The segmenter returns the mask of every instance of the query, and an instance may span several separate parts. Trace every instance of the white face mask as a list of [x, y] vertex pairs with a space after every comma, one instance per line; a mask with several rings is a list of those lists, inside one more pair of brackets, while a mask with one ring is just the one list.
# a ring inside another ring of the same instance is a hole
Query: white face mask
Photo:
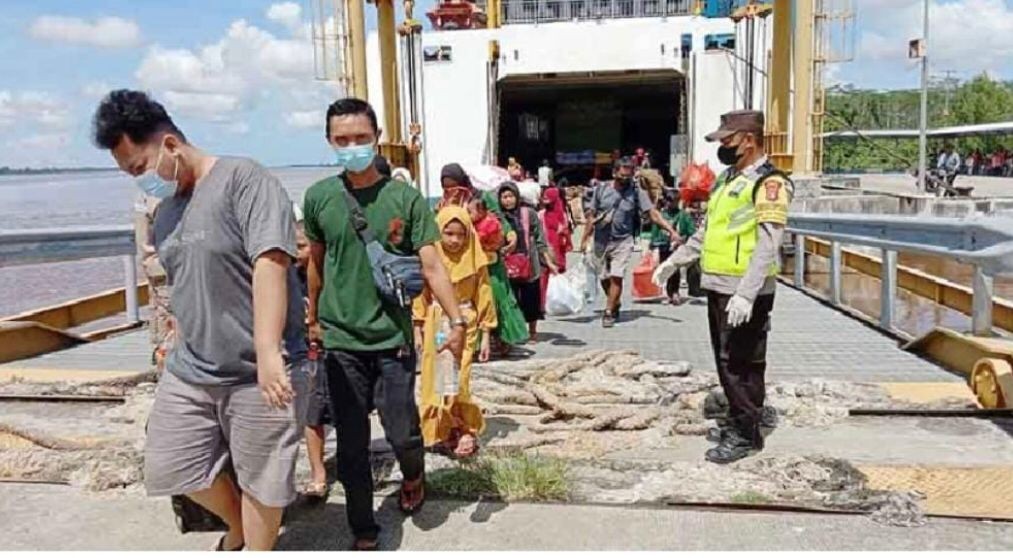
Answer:
[[157, 170], [162, 159], [162, 155], [164, 148], [164, 144], [160, 149], [158, 157], [155, 166], [136, 178], [136, 183], [139, 189], [147, 195], [160, 199], [164, 199], [175, 195], [178, 189], [178, 181], [179, 159], [175, 158], [175, 166], [172, 180], [166, 180], [157, 174]]

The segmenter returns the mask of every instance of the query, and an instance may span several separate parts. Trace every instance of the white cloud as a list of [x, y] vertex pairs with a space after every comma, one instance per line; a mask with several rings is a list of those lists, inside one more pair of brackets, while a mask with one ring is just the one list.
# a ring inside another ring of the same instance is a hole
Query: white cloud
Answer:
[[238, 135], [245, 135], [251, 130], [251, 126], [247, 122], [243, 121], [236, 121], [226, 126], [226, 131], [231, 134]]
[[[985, 71], [1009, 79], [1013, 76], [1013, 3], [1006, 0], [959, 0], [947, 2], [932, 0], [930, 12], [929, 59], [932, 71], [954, 70], [965, 78]], [[909, 40], [921, 37], [923, 23], [922, 0], [857, 0], [859, 33], [856, 64], [847, 69], [847, 73], [857, 72], [877, 79], [894, 79], [918, 63], [907, 59], [907, 45]]]
[[0, 127], [6, 127], [21, 123], [37, 124], [52, 129], [65, 129], [71, 124], [72, 118], [65, 102], [47, 93], [32, 91], [15, 92], [0, 90]]
[[271, 5], [266, 13], [266, 17], [270, 20], [284, 26], [293, 33], [297, 33], [299, 29], [303, 26], [302, 13], [302, 9], [300, 5], [294, 2], [284, 2]]
[[294, 111], [290, 112], [285, 115], [285, 122], [290, 126], [298, 128], [322, 128], [324, 124], [325, 111], [321, 110], [308, 110], [306, 111]]
[[95, 82], [90, 82], [81, 88], [81, 93], [84, 97], [95, 100], [102, 98], [112, 90], [112, 87], [107, 83], [103, 81], [97, 81]]
[[54, 150], [68, 146], [71, 139], [70, 135], [66, 133], [59, 133], [57, 134], [38, 134], [25, 137], [9, 142], [10, 146], [23, 149]]
[[[275, 94], [286, 97], [286, 89], [315, 87], [312, 44], [297, 32], [303, 26], [295, 20], [301, 13], [298, 5], [287, 3], [273, 5], [267, 15], [273, 20], [291, 23], [291, 38], [281, 38], [243, 20], [234, 21], [218, 42], [195, 49], [169, 49], [157, 45], [150, 48], [135, 74], [141, 86], [166, 99], [171, 108], [205, 120], [219, 121], [234, 118], [239, 111], [253, 106], [258, 98]], [[300, 109], [305, 107], [295, 106], [290, 109]]]
[[171, 112], [212, 122], [222, 122], [231, 121], [236, 113], [242, 108], [242, 102], [239, 96], [228, 94], [191, 92], [166, 91], [162, 97]]
[[46, 15], [36, 18], [28, 32], [33, 38], [55, 42], [62, 42], [107, 48], [127, 48], [139, 45], [142, 41], [140, 28], [135, 22], [117, 17], [103, 17], [92, 21], [71, 17]]

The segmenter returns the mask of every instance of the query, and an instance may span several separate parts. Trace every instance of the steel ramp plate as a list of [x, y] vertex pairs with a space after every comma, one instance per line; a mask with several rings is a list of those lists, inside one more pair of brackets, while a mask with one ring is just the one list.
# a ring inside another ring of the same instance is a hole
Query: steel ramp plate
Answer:
[[861, 465], [857, 468], [868, 477], [868, 487], [874, 489], [903, 490], [914, 490], [926, 496], [921, 505], [926, 514], [932, 515], [1013, 520], [1013, 470], [1013, 466], [978, 467], [966, 468], [922, 466], [883, 466]]

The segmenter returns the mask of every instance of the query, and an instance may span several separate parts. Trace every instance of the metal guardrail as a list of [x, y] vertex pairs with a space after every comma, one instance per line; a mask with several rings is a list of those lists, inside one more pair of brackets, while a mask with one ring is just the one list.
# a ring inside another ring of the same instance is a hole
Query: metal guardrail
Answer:
[[805, 258], [805, 240], [807, 236], [830, 241], [830, 302], [835, 305], [842, 304], [842, 245], [847, 244], [881, 249], [881, 293], [880, 326], [892, 332], [897, 288], [897, 252], [907, 252], [931, 255], [951, 259], [974, 266], [972, 316], [972, 330], [975, 335], [990, 335], [992, 328], [992, 300], [994, 296], [993, 275], [1013, 273], [1013, 218], [1002, 216], [977, 216], [958, 218], [847, 214], [800, 214], [789, 217], [788, 231], [795, 235], [795, 257], [794, 284], [800, 288], [804, 286]]
[[0, 268], [17, 266], [118, 256], [122, 258], [125, 274], [127, 323], [140, 322], [137, 294], [137, 273], [135, 234], [133, 226], [116, 226], [112, 227], [90, 227], [51, 229], [0, 230]]
[[504, 0], [501, 4], [501, 21], [505, 24], [524, 24], [579, 20], [683, 16], [692, 14], [693, 0]]

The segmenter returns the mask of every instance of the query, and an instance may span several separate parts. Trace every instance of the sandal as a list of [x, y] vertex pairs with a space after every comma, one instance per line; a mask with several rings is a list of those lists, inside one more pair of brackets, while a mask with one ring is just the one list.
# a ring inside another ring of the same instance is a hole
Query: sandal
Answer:
[[401, 486], [398, 505], [401, 511], [406, 515], [412, 515], [419, 511], [423, 506], [426, 498], [425, 489], [424, 475], [413, 481], [402, 481]]
[[239, 546], [235, 548], [227, 549], [224, 547], [227, 534], [223, 534], [218, 540], [216, 544], [210, 550], [214, 552], [221, 551], [241, 551], [245, 548], [245, 543], [240, 544]]
[[477, 438], [473, 434], [465, 433], [459, 438], [458, 443], [454, 451], [455, 457], [462, 459], [473, 457], [478, 451], [479, 447]]
[[301, 493], [305, 498], [317, 500], [317, 499], [326, 500], [329, 494], [330, 488], [326, 482], [311, 482], [306, 483]]
[[348, 549], [351, 551], [378, 551], [378, 539], [356, 538]]

